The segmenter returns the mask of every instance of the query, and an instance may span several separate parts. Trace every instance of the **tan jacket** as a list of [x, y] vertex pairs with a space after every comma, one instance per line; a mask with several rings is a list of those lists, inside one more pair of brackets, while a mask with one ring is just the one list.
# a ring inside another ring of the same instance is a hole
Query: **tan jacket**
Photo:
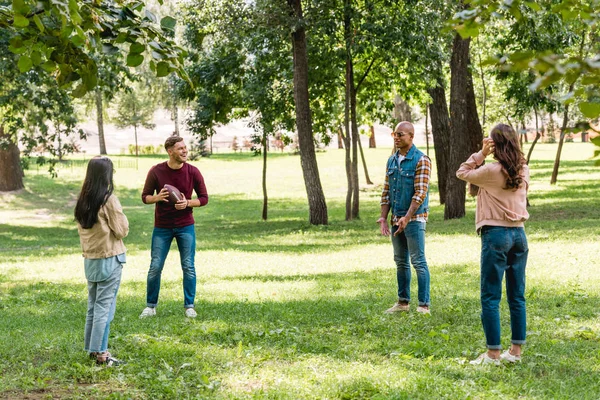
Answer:
[[78, 223], [78, 230], [84, 257], [89, 259], [106, 258], [114, 256], [125, 252], [125, 247], [122, 238], [126, 237], [129, 231], [128, 218], [124, 215], [121, 204], [115, 195], [111, 195], [108, 199], [105, 205], [101, 207], [98, 213], [98, 221], [91, 229], [84, 229]]
[[476, 219], [476, 228], [478, 229], [485, 225], [513, 227], [524, 227], [524, 222], [530, 217], [526, 208], [527, 194], [530, 179], [528, 165], [523, 166], [522, 174], [525, 183], [515, 191], [508, 189], [504, 189], [506, 180], [501, 164], [497, 162], [486, 164], [478, 168], [486, 160], [481, 151], [472, 155], [467, 161], [461, 164], [456, 176], [460, 179], [479, 186], [479, 191], [477, 196]]

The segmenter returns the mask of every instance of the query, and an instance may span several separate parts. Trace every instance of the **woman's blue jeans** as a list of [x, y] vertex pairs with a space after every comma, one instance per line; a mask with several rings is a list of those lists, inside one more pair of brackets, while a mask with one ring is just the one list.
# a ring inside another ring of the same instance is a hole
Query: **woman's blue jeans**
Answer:
[[510, 341], [514, 344], [524, 344], [526, 337], [526, 321], [525, 276], [528, 253], [528, 244], [524, 229], [519, 227], [484, 226], [481, 230], [482, 249], [481, 254], [481, 301], [482, 309], [481, 318], [486, 339], [487, 349], [501, 349], [501, 334], [499, 306], [501, 301], [503, 276], [506, 276], [506, 292], [510, 313], [512, 337]]
[[184, 227], [168, 229], [155, 227], [153, 231], [151, 250], [151, 261], [147, 279], [147, 307], [156, 307], [158, 300], [160, 289], [162, 272], [173, 238], [175, 238], [179, 249], [181, 266], [183, 271], [183, 281], [184, 303], [184, 308], [193, 308], [194, 304], [196, 289], [196, 278], [194, 261], [196, 241], [194, 225], [192, 224]]
[[394, 254], [394, 258], [397, 268], [398, 296], [399, 301], [406, 302], [410, 302], [410, 291], [411, 275], [410, 264], [411, 262], [417, 274], [418, 288], [418, 300], [420, 306], [430, 306], [430, 276], [427, 263], [425, 256], [425, 237], [426, 223], [419, 221], [411, 221], [401, 233], [396, 236], [393, 235], [399, 227], [392, 225], [391, 235]]
[[106, 280], [98, 282], [92, 282], [88, 281], [88, 303], [84, 341], [84, 349], [88, 352], [103, 352], [107, 351], [108, 345], [108, 338], [110, 330], [110, 326], [115, 314], [117, 293], [120, 285], [123, 267], [120, 265], [115, 267], [113, 272]]

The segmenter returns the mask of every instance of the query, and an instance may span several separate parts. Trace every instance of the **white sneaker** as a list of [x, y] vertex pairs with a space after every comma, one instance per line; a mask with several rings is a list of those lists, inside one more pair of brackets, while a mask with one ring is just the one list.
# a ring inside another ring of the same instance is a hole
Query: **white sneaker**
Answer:
[[404, 302], [397, 302], [390, 308], [385, 311], [385, 313], [390, 314], [392, 314], [398, 312], [407, 312], [411, 309], [410, 308], [409, 304]]
[[196, 318], [197, 316], [197, 315], [196, 311], [192, 308], [187, 308], [185, 311], [185, 316], [189, 318]]
[[142, 312], [139, 317], [140, 318], [152, 317], [156, 315], [156, 308], [150, 307], [146, 307]]
[[472, 365], [488, 365], [486, 364], [500, 365], [500, 359], [494, 359], [488, 356], [486, 352], [482, 354], [474, 360], [470, 361], [471, 366]]
[[429, 307], [425, 306], [418, 306], [416, 310], [418, 313], [425, 314], [430, 314], [430, 310]]
[[506, 350], [500, 355], [500, 359], [507, 362], [512, 363], [514, 363], [521, 362], [521, 358], [520, 354], [519, 356], [511, 354], [509, 350]]

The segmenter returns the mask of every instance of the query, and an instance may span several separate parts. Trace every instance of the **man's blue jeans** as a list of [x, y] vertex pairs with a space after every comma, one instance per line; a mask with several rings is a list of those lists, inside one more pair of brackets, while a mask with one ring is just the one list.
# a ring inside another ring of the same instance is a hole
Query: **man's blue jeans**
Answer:
[[499, 306], [502, 294], [502, 283], [504, 275], [506, 276], [506, 292], [510, 312], [512, 336], [511, 343], [516, 344], [524, 344], [526, 337], [525, 275], [528, 252], [528, 244], [524, 229], [519, 227], [484, 226], [481, 230], [482, 249], [481, 254], [481, 299], [482, 311], [481, 318], [486, 339], [487, 349], [501, 349], [501, 332]]
[[412, 263], [417, 275], [418, 287], [418, 300], [420, 306], [430, 306], [430, 276], [427, 263], [425, 256], [425, 237], [426, 223], [419, 221], [411, 221], [401, 233], [396, 236], [394, 234], [398, 228], [393, 224], [391, 234], [394, 254], [394, 258], [397, 268], [398, 296], [399, 301], [406, 302], [410, 302], [410, 291], [411, 275], [410, 264]]
[[160, 291], [161, 277], [162, 272], [173, 238], [175, 238], [179, 249], [181, 265], [183, 272], [183, 281], [184, 303], [184, 308], [193, 308], [194, 304], [196, 289], [196, 278], [194, 261], [195, 255], [195, 248], [196, 242], [194, 225], [192, 224], [184, 227], [168, 229], [155, 227], [153, 231], [151, 251], [151, 261], [147, 279], [147, 307], [156, 307]]

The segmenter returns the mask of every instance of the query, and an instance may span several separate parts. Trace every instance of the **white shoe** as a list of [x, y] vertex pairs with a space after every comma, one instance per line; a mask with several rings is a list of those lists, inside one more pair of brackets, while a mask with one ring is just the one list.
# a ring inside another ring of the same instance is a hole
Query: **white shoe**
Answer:
[[500, 355], [500, 359], [507, 362], [512, 363], [514, 363], [521, 362], [521, 358], [520, 354], [519, 356], [511, 354], [509, 350], [506, 350]]
[[410, 308], [409, 304], [405, 302], [397, 302], [390, 308], [385, 311], [386, 312], [384, 313], [391, 314], [398, 312], [407, 312], [411, 309]]
[[488, 356], [486, 352], [482, 354], [474, 360], [470, 361], [471, 366], [472, 365], [488, 365], [486, 364], [500, 365], [500, 359], [494, 359]]
[[142, 312], [139, 317], [139, 318], [143, 318], [152, 317], [156, 315], [156, 308], [150, 307], [146, 307]]
[[429, 307], [425, 306], [418, 306], [416, 310], [418, 313], [425, 314], [430, 314], [430, 310]]
[[196, 318], [197, 316], [197, 314], [194, 308], [187, 308], [185, 311], [185, 316], [189, 318]]

